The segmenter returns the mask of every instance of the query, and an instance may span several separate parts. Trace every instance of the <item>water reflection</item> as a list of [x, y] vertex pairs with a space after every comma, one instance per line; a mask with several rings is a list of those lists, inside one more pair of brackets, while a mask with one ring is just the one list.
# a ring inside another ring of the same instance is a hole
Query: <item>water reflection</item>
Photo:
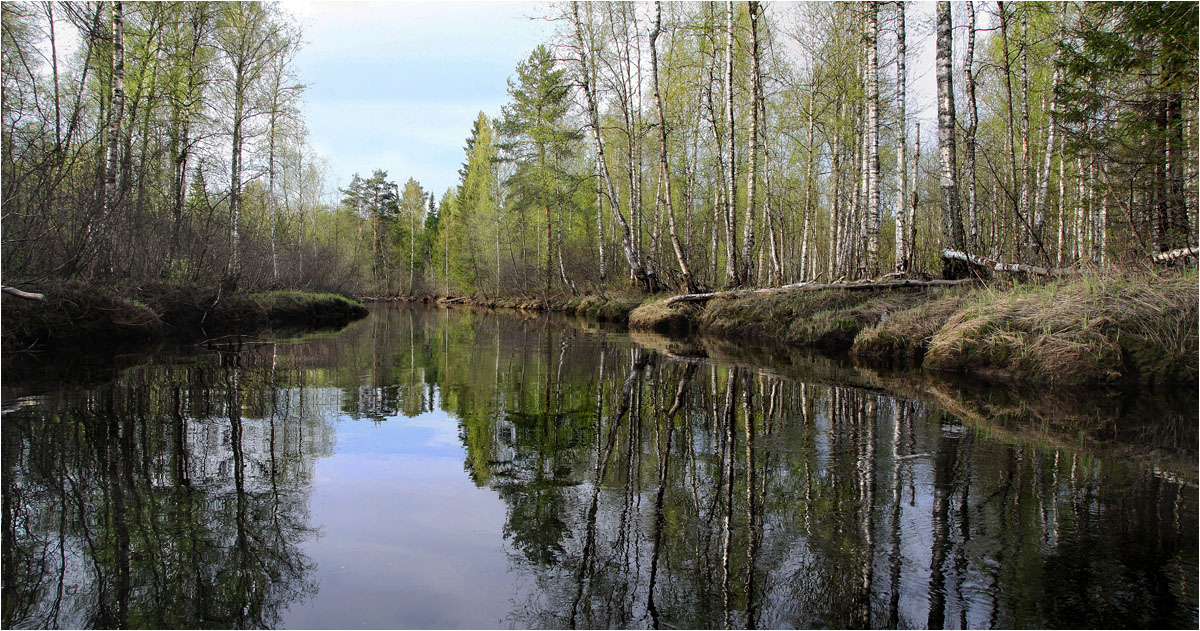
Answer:
[[335, 437], [327, 419], [303, 413], [305, 389], [272, 382], [271, 352], [218, 355], [183, 364], [130, 369], [115, 383], [87, 390], [64, 390], [45, 395], [40, 402], [3, 415], [3, 619], [7, 627], [272, 627], [282, 607], [313, 589], [310, 563], [297, 546], [313, 533], [307, 510], [315, 459], [331, 450]]
[[[128, 369], [107, 384], [60, 388], [30, 399], [28, 385], [6, 385], [3, 433], [3, 623], [9, 627], [266, 627], [300, 623], [287, 611], [319, 596], [319, 584], [334, 568], [318, 566], [307, 554], [339, 536], [313, 537], [324, 524], [311, 511], [321, 459], [336, 453], [339, 420], [366, 419], [382, 424], [447, 412], [458, 426], [464, 474], [503, 502], [504, 515], [495, 532], [508, 558], [509, 580], [489, 579], [509, 594], [499, 605], [472, 603], [501, 624], [518, 627], [579, 628], [987, 627], [1088, 626], [1195, 627], [1197, 620], [1197, 499], [1193, 432], [1183, 437], [1193, 468], [1155, 466], [1081, 446], [1065, 434], [1009, 431], [955, 399], [897, 397], [878, 387], [893, 382], [821, 360], [760, 368], [744, 358], [716, 362], [631, 343], [627, 336], [558, 319], [383, 307], [338, 336], [217, 353], [194, 353]], [[1169, 408], [1169, 426], [1187, 427], [1191, 411]], [[383, 618], [394, 627], [412, 626], [413, 620]], [[355, 511], [378, 511], [366, 498]]]

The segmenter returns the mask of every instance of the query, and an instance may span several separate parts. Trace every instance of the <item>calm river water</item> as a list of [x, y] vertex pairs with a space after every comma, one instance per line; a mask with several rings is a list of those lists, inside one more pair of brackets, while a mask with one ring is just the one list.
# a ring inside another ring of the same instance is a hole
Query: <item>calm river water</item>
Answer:
[[849, 363], [769, 349], [751, 352], [717, 341], [671, 342], [563, 318], [383, 305], [339, 333], [250, 341], [240, 349], [189, 349], [93, 364], [14, 357], [6, 359], [3, 395], [3, 627], [579, 628], [1002, 627], [1197, 627], [1198, 547], [1195, 392], [1178, 404], [1113, 395], [1051, 400], [853, 368]]

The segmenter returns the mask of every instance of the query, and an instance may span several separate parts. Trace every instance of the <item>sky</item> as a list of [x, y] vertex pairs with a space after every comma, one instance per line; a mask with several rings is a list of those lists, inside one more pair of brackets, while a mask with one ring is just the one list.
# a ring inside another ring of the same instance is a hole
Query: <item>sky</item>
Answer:
[[446, 189], [457, 184], [457, 170], [463, 159], [463, 146], [479, 111], [496, 116], [507, 99], [507, 80], [521, 60], [553, 33], [552, 24], [538, 17], [547, 5], [528, 2], [433, 2], [286, 1], [281, 4], [302, 21], [305, 44], [296, 61], [301, 79], [306, 85], [304, 111], [311, 146], [330, 162], [331, 186], [344, 187], [355, 172], [366, 176], [381, 168], [402, 187], [411, 176], [439, 198]]
[[[410, 176], [438, 198], [458, 181], [457, 170], [464, 159], [463, 145], [480, 110], [494, 117], [508, 100], [507, 81], [519, 63], [539, 44], [550, 40], [555, 26], [544, 18], [550, 8], [546, 2], [466, 1], [396, 1], [284, 0], [281, 6], [295, 14], [303, 26], [305, 44], [296, 60], [301, 79], [307, 86], [303, 108], [311, 146], [329, 162], [331, 192], [346, 185], [355, 172], [367, 177], [376, 169], [383, 169], [401, 188]], [[932, 140], [935, 130], [931, 4], [911, 3], [909, 9], [909, 125], [920, 119], [923, 136]], [[771, 10], [790, 11], [788, 3], [777, 3]]]

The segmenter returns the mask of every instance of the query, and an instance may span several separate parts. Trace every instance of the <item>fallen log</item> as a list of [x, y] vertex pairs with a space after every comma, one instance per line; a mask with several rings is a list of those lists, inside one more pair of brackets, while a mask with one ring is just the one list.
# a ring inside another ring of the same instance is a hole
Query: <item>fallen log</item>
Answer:
[[40, 301], [44, 299], [44, 295], [40, 293], [36, 293], [26, 292], [12, 287], [4, 286], [0, 288], [3, 293], [24, 299]]
[[1064, 275], [1064, 270], [1056, 268], [1049, 268], [1018, 263], [1005, 263], [951, 249], [942, 250], [942, 257], [946, 259], [962, 261], [972, 266], [996, 272], [1013, 273], [1023, 273], [1051, 277], [1060, 277]]
[[1170, 263], [1184, 258], [1196, 256], [1200, 253], [1200, 248], [1194, 247], [1182, 248], [1156, 254], [1151, 257], [1153, 262], [1163, 264]]
[[957, 280], [935, 280], [901, 279], [870, 281], [835, 282], [822, 284], [809, 282], [804, 282], [769, 288], [725, 291], [677, 295], [666, 300], [663, 304], [669, 307], [677, 304], [691, 302], [705, 302], [712, 299], [723, 298], [733, 298], [760, 295], [767, 295], [803, 291], [814, 291], [835, 289], [858, 290], [892, 289], [912, 287], [942, 287], [959, 286], [979, 282], [974, 278]]

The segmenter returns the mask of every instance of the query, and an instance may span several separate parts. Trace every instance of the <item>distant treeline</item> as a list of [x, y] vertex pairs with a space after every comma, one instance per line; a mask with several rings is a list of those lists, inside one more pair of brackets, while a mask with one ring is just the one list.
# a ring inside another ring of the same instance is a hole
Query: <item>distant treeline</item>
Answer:
[[[747, 3], [569, 3], [546, 9], [558, 32], [520, 63], [510, 81], [510, 100], [496, 116], [479, 113], [467, 141], [459, 184], [437, 199], [412, 178], [401, 188], [382, 170], [342, 185], [340, 204], [322, 204], [320, 164], [305, 147], [295, 102], [302, 88], [289, 61], [299, 43], [298, 28], [277, 6], [251, 3], [4, 3], [4, 262], [6, 281], [57, 277], [162, 277], [257, 286], [290, 285], [358, 292], [542, 295], [625, 287], [695, 289], [942, 272], [941, 249], [951, 247], [995, 259], [1053, 266], [1084, 264], [1127, 265], [1197, 241], [1197, 3], [960, 3], [929, 6], [892, 2], [775, 4]], [[911, 104], [937, 100], [938, 132], [921, 131]], [[79, 31], [79, 51], [58, 50], [54, 28]], [[936, 68], [915, 67], [918, 48], [935, 46]], [[916, 78], [934, 71], [937, 93], [915, 93]]]

